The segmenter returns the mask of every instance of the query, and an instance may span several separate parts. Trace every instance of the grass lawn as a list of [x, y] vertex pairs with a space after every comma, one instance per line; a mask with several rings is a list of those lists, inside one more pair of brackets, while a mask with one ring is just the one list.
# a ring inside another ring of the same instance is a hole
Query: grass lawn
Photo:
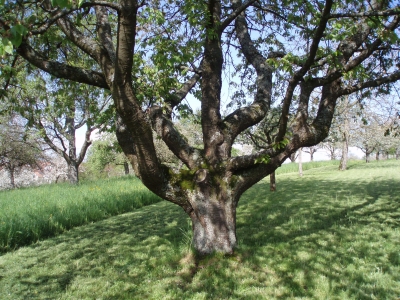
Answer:
[[132, 212], [73, 229], [59, 236], [0, 256], [0, 299], [7, 299], [368, 299], [400, 299], [400, 161], [389, 161], [351, 164], [347, 172], [337, 172], [337, 166], [328, 166], [307, 170], [300, 179], [295, 172], [277, 175], [277, 192], [270, 193], [268, 180], [261, 182], [245, 193], [239, 204], [237, 219], [238, 247], [234, 255], [225, 257], [217, 255], [204, 259], [196, 259], [190, 247], [190, 223], [181, 209], [167, 202], [156, 203]]

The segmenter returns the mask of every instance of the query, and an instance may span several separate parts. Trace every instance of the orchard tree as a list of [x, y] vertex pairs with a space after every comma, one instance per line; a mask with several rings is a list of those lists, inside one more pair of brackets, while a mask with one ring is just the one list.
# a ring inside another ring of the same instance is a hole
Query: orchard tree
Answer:
[[[123, 0], [119, 1], [23, 0], [17, 2], [5, 1], [0, 11], [2, 54], [6, 57], [15, 56], [52, 76], [95, 87], [111, 93], [119, 120], [116, 132], [119, 144], [131, 163], [136, 174], [149, 189], [164, 199], [179, 205], [191, 217], [193, 228], [193, 246], [201, 255], [213, 252], [233, 253], [236, 243], [236, 208], [243, 192], [278, 168], [289, 156], [300, 148], [315, 146], [327, 137], [338, 99], [345, 95], [368, 92], [377, 93], [390, 91], [391, 84], [400, 78], [398, 63], [400, 8], [395, 1], [264, 1], [260, 0], [156, 1]], [[244, 156], [231, 156], [231, 149], [238, 135], [269, 117], [272, 107], [280, 112], [277, 130], [268, 147]], [[185, 100], [190, 92], [200, 101], [202, 142], [201, 146], [191, 144], [173, 123], [173, 114], [186, 111]], [[180, 169], [164, 164], [158, 159], [153, 137], [155, 132], [184, 166]], [[235, 95], [243, 95], [239, 106], [229, 111], [225, 110], [222, 96], [227, 88], [225, 78], [238, 79]], [[318, 108], [309, 119], [311, 106]], [[288, 122], [292, 112], [294, 121]]]
[[[48, 75], [38, 71], [27, 74], [22, 71], [16, 77], [18, 84], [8, 89], [5, 98], [9, 104], [9, 108], [23, 117], [26, 121], [26, 126], [34, 129], [39, 132], [44, 141], [56, 154], [64, 159], [68, 169], [67, 176], [69, 182], [76, 185], [79, 181], [79, 168], [85, 157], [86, 153], [92, 142], [91, 135], [93, 131], [103, 126], [104, 122], [104, 115], [109, 107], [110, 97], [103, 97], [101, 91], [90, 86], [79, 85], [73, 82], [63, 80], [55, 79], [49, 82]], [[77, 131], [84, 127], [84, 141], [78, 153], [77, 146]]]
[[101, 134], [99, 139], [94, 141], [91, 148], [89, 149], [87, 157], [87, 165], [89, 168], [97, 173], [102, 173], [107, 165], [120, 165], [124, 166], [124, 170], [125, 174], [129, 174], [129, 167], [127, 159], [122, 150], [118, 144], [114, 133], [105, 132]]
[[21, 123], [21, 120], [13, 116], [11, 117], [2, 117], [0, 120], [0, 169], [6, 170], [9, 175], [11, 189], [16, 187], [15, 180], [15, 176], [23, 167], [27, 167], [39, 169], [41, 168], [41, 163], [46, 160], [46, 156], [43, 150], [41, 142], [36, 133], [27, 131]]
[[315, 146], [311, 146], [303, 149], [304, 152], [309, 154], [310, 156], [310, 161], [313, 162], [314, 160], [314, 155], [318, 150], [319, 148], [316, 144]]

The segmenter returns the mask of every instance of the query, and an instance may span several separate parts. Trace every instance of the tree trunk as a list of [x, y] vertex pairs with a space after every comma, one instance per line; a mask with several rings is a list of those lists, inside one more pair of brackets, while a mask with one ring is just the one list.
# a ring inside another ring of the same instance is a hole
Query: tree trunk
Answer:
[[292, 153], [289, 157], [289, 158], [293, 164], [294, 161], [295, 163], [296, 157], [296, 152]]
[[123, 164], [124, 168], [124, 171], [125, 175], [129, 175], [129, 167], [128, 162], [125, 161]]
[[71, 162], [68, 166], [68, 175], [67, 173], [68, 181], [72, 184], [78, 184], [79, 182], [79, 171], [78, 166], [75, 162]]
[[193, 246], [200, 255], [206, 255], [215, 252], [220, 252], [229, 254], [233, 253], [234, 248], [236, 244], [236, 207], [237, 203], [236, 198], [232, 195], [232, 191], [223, 183], [216, 185], [212, 185], [212, 180], [210, 180], [207, 170], [202, 169], [197, 172], [196, 186], [192, 193], [189, 194], [189, 201], [193, 209], [189, 214], [192, 221], [193, 237]]
[[14, 167], [10, 167], [8, 171], [9, 171], [10, 180], [11, 188], [14, 189], [15, 189], [16, 185], [15, 187], [15, 171]]
[[[346, 127], [343, 133], [343, 141], [342, 150], [342, 154], [340, 162], [339, 169], [340, 171], [344, 171], [347, 169], [348, 153], [348, 142], [349, 138], [348, 137], [348, 132]], [[347, 126], [348, 121], [346, 118], [345, 122], [345, 126]]]
[[299, 176], [301, 177], [303, 176], [302, 161], [302, 148], [300, 148], [299, 151], [298, 159], [299, 161]]
[[274, 172], [270, 174], [270, 191], [275, 192], [276, 190], [276, 185], [275, 170]]
[[371, 162], [370, 161], [370, 152], [366, 152], [366, 158], [365, 156], [366, 162], [367, 163]]
[[380, 157], [380, 151], [377, 151], [376, 154], [376, 161], [379, 161]]

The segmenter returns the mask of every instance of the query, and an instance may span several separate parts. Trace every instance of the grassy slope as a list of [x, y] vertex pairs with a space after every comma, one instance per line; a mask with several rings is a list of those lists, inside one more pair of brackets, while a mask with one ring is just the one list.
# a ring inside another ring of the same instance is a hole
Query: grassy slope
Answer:
[[215, 256], [197, 261], [190, 252], [190, 224], [180, 209], [166, 202], [151, 205], [136, 211], [75, 229], [55, 238], [0, 256], [0, 289], [2, 299], [145, 299], [295, 299], [397, 299], [400, 295], [400, 161], [385, 161], [366, 164], [351, 165], [347, 172], [338, 172], [336, 166], [308, 170], [302, 179], [295, 174], [285, 174], [277, 176], [278, 192], [270, 194], [267, 182], [260, 183], [246, 193], [239, 204], [237, 222], [238, 248], [234, 256], [228, 257]]

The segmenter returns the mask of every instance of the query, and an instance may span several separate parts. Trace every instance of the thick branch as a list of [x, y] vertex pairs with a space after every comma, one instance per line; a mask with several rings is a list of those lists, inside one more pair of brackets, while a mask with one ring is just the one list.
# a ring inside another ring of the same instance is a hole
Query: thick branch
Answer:
[[[251, 39], [244, 13], [237, 16], [235, 24], [236, 34], [246, 59], [255, 69], [257, 73], [257, 77], [256, 82], [257, 86], [257, 90], [253, 104], [248, 107], [240, 108], [225, 118], [224, 123], [228, 128], [232, 142], [237, 135], [246, 129], [262, 120], [270, 107], [271, 102], [272, 80], [272, 69], [266, 62], [266, 58], [258, 50]], [[238, 9], [242, 6], [240, 0], [233, 1], [234, 8]]]
[[54, 76], [59, 78], [68, 79], [72, 81], [83, 83], [102, 88], [109, 89], [108, 85], [103, 74], [95, 71], [87, 70], [76, 67], [71, 66], [61, 63], [54, 61], [50, 61], [37, 52], [31, 47], [27, 43], [23, 42], [17, 49], [18, 54], [20, 55], [32, 64], [42, 70]]
[[312, 43], [310, 47], [309, 55], [305, 63], [301, 69], [294, 74], [289, 83], [285, 96], [283, 100], [282, 111], [281, 117], [279, 123], [279, 130], [275, 141], [282, 141], [286, 133], [288, 120], [289, 116], [289, 110], [293, 95], [295, 89], [298, 83], [308, 71], [313, 63], [317, 52], [318, 46], [323, 36], [328, 20], [327, 16], [328, 16], [332, 7], [332, 0], [326, 0], [325, 6], [323, 12], [321, 16], [319, 25], [314, 34]]
[[86, 153], [92, 142], [90, 139], [91, 134], [93, 130], [93, 128], [89, 128], [91, 127], [87, 125], [87, 129], [85, 133], [85, 139], [80, 151], [77, 161], [77, 165], [79, 166], [83, 161], [85, 157]]
[[176, 106], [181, 103], [191, 90], [196, 84], [201, 77], [201, 75], [197, 73], [187, 80], [179, 90], [169, 96], [166, 100], [167, 103], [169, 103], [171, 110]]
[[234, 11], [221, 23], [220, 28], [220, 32], [221, 32], [233, 21], [243, 12], [250, 6], [256, 2], [258, 0], [250, 0], [240, 6], [234, 6]]
[[383, 16], [387, 16], [400, 15], [400, 7], [395, 7], [397, 8], [380, 11], [371, 11], [356, 13], [340, 13], [327, 15], [329, 19], [338, 18], [355, 18], [364, 17]]
[[400, 71], [397, 71], [387, 76], [383, 76], [372, 80], [360, 83], [357, 84], [349, 87], [343, 88], [337, 91], [337, 95], [339, 96], [348, 95], [361, 90], [368, 88], [374, 88], [382, 85], [387, 83], [391, 83], [400, 80]]
[[162, 139], [168, 147], [188, 168], [192, 169], [196, 167], [197, 160], [201, 158], [199, 152], [199, 150], [192, 148], [176, 129], [170, 120], [164, 116], [163, 117], [162, 108], [157, 106], [153, 106], [153, 107], [149, 109], [149, 114], [152, 121], [153, 127], [156, 132]]
[[208, 10], [209, 18], [206, 29], [206, 40], [204, 46], [204, 57], [202, 67], [202, 83], [201, 87], [202, 95], [201, 115], [202, 121], [202, 126], [205, 154], [208, 160], [213, 164], [225, 156], [228, 149], [219, 147], [224, 143], [224, 138], [220, 126], [221, 117], [220, 110], [220, 101], [222, 82], [222, 71], [223, 59], [221, 37], [221, 33], [218, 33], [218, 27], [220, 22], [221, 12], [221, 5], [220, 1], [212, 0], [208, 0]]
[[98, 36], [100, 40], [101, 44], [107, 51], [109, 57], [114, 64], [116, 60], [116, 55], [113, 42], [112, 39], [111, 31], [111, 27], [108, 20], [108, 13], [106, 9], [107, 8], [96, 6], [95, 8], [96, 12], [97, 22], [97, 28]]

